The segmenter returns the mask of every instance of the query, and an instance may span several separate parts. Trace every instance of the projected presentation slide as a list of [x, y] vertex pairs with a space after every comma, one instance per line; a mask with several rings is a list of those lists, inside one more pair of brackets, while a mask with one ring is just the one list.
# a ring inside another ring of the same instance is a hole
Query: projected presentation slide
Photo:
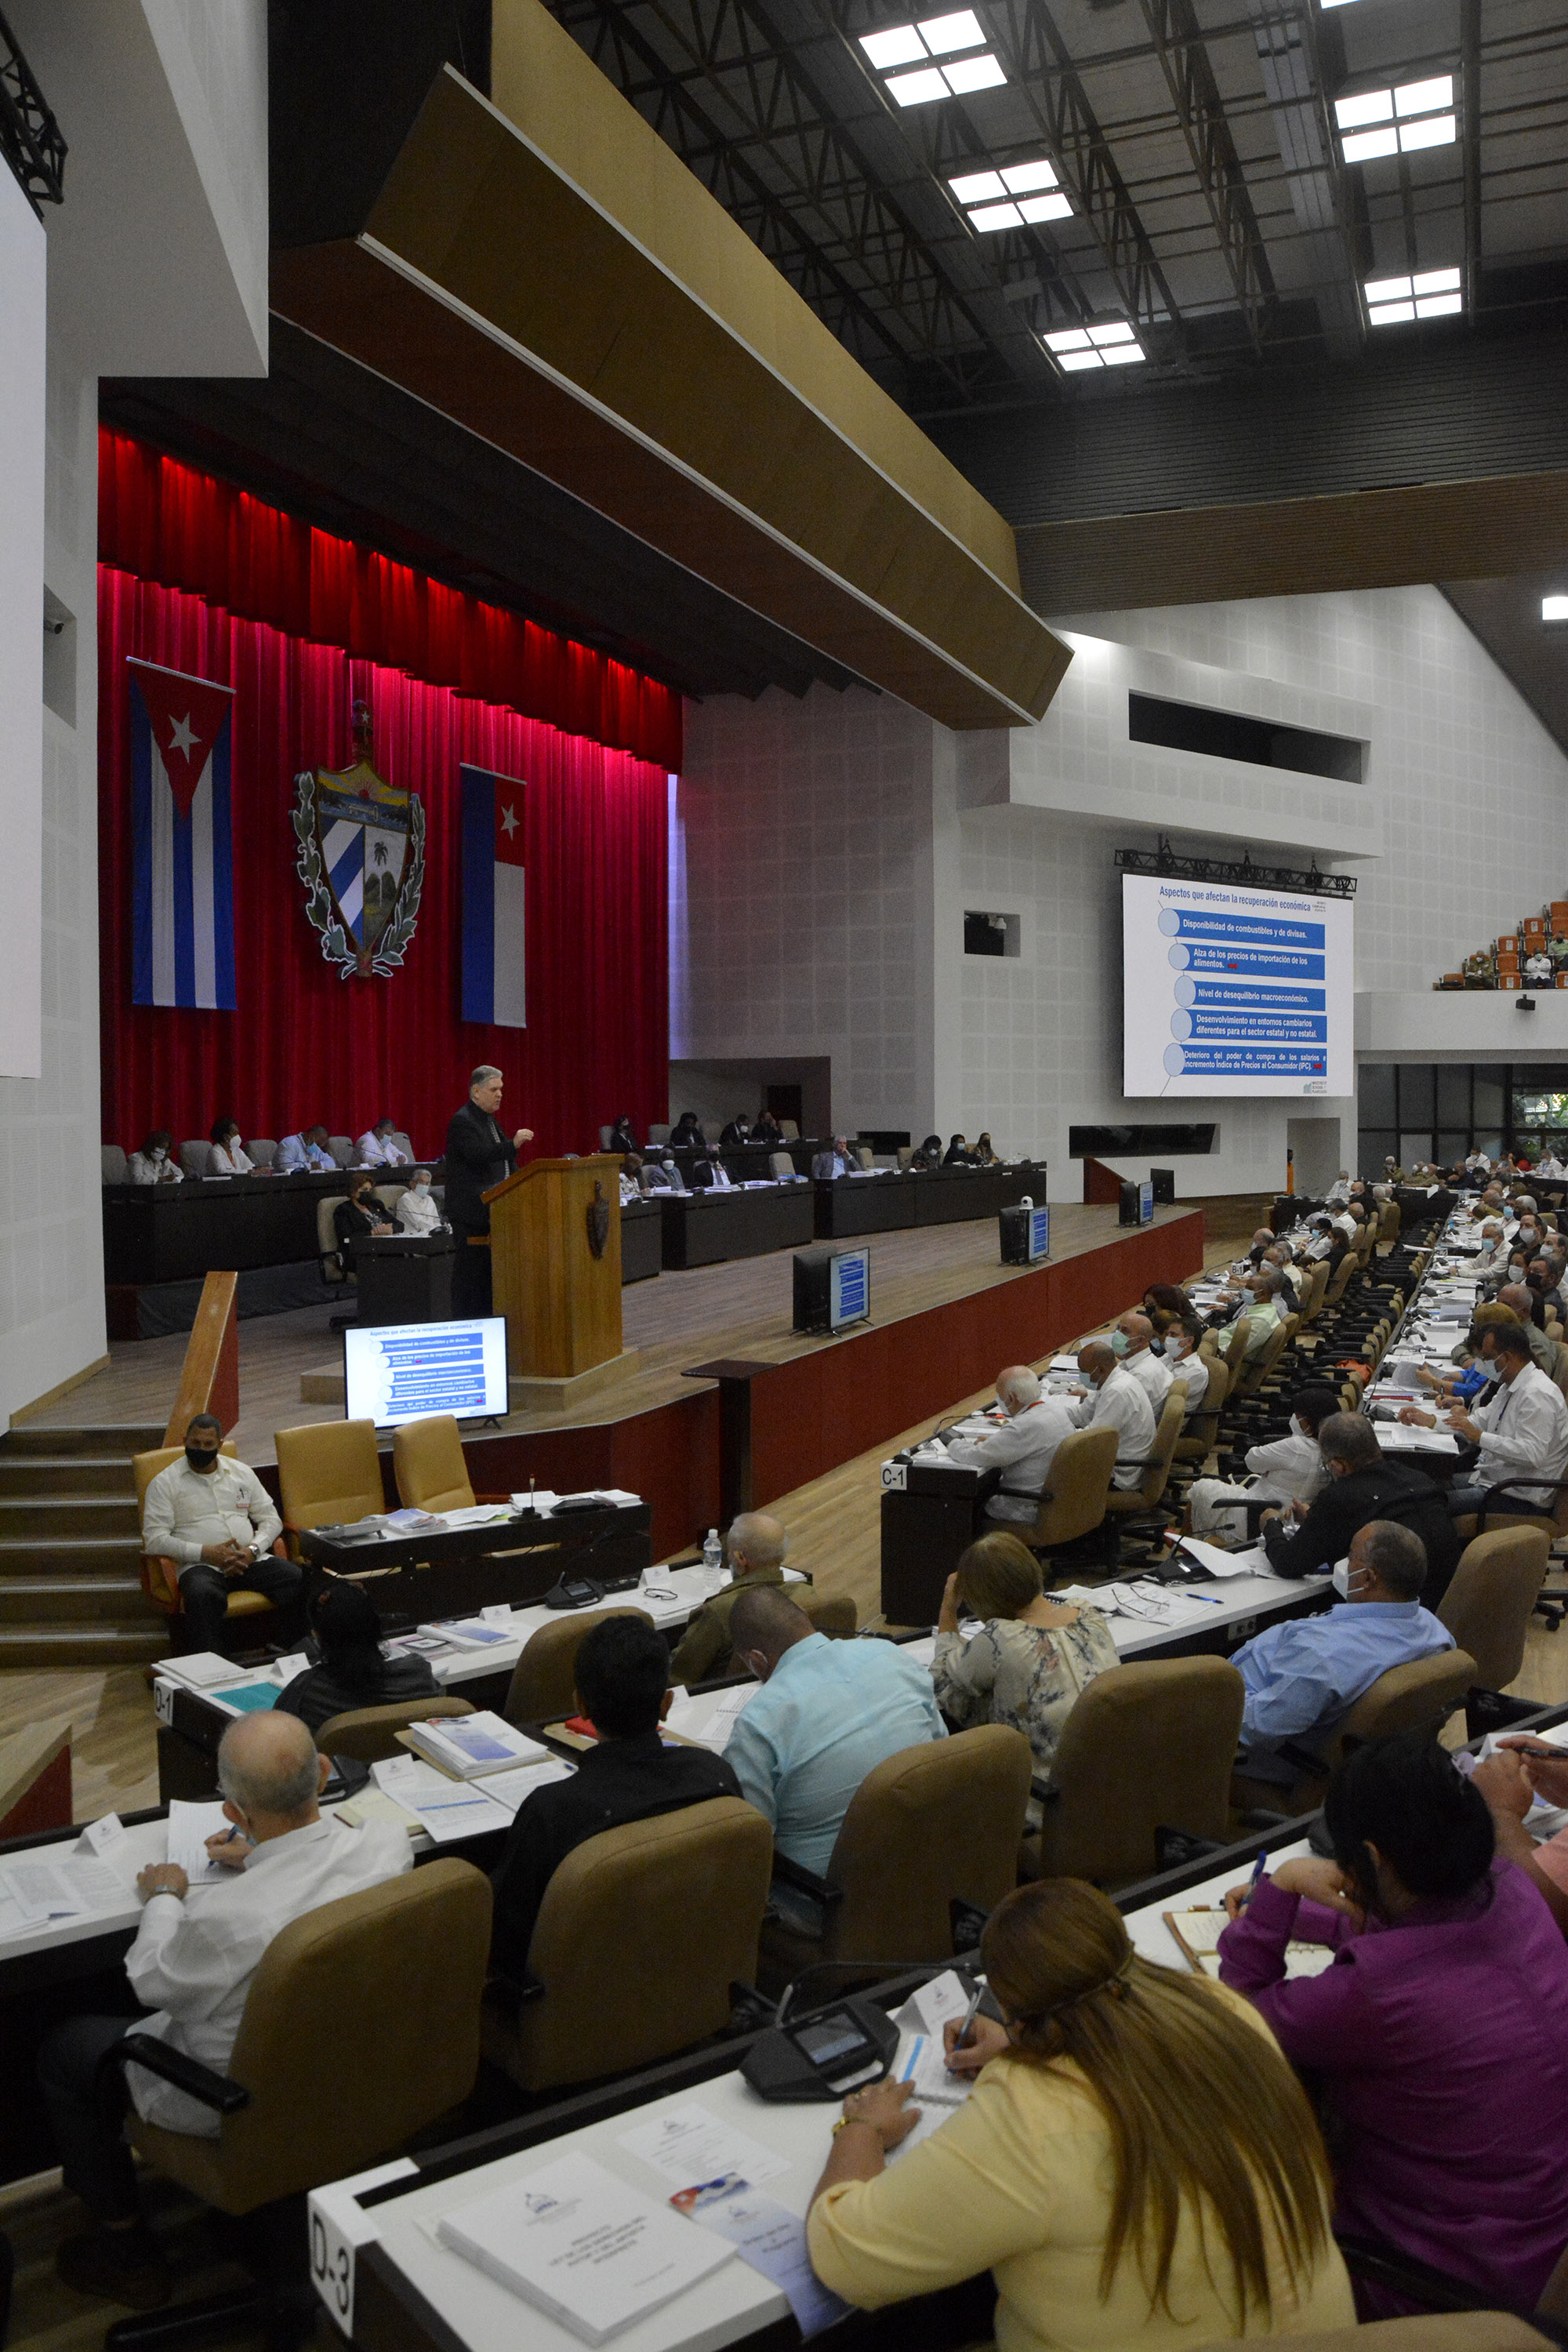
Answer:
[[1342, 1096], [1353, 1091], [1352, 902], [1249, 887], [1123, 876], [1124, 1020], [1124, 1092], [1128, 1097]]
[[372, 1419], [377, 1426], [392, 1426], [434, 1414], [447, 1413], [459, 1419], [505, 1414], [509, 1408], [505, 1319], [499, 1318], [344, 1329], [346, 1418]]

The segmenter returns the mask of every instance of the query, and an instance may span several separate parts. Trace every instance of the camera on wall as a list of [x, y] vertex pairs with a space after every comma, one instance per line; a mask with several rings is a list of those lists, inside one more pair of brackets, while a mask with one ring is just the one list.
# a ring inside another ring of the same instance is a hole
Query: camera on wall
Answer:
[[1531, 996], [1522, 994], [1516, 996], [1514, 1001], [1516, 1012], [1531, 1013], [1536, 1009], [1535, 999]]

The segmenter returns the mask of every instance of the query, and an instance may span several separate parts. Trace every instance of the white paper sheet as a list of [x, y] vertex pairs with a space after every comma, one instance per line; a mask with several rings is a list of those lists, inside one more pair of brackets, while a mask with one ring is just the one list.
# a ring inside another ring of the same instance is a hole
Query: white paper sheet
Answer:
[[687, 2189], [734, 2174], [756, 2187], [791, 2169], [789, 2161], [696, 2103], [664, 2112], [618, 2137], [619, 2144], [677, 2189]]
[[226, 1874], [226, 1866], [211, 1861], [205, 1850], [205, 1839], [227, 1831], [233, 1826], [227, 1820], [221, 1801], [197, 1802], [172, 1800], [169, 1806], [167, 1860], [184, 1869], [191, 1885], [216, 1882]]

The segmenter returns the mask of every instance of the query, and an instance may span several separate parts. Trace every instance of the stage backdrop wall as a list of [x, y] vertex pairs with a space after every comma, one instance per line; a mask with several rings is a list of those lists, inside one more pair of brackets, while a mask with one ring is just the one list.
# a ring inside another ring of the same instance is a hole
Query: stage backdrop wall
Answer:
[[[334, 1133], [358, 1134], [384, 1113], [434, 1156], [475, 1063], [492, 1061], [508, 1074], [507, 1119], [536, 1129], [531, 1153], [597, 1149], [597, 1126], [626, 1110], [637, 1127], [667, 1117], [668, 1002], [666, 766], [268, 624], [105, 562], [100, 568], [100, 889], [103, 1138], [132, 1148], [151, 1127], [167, 1127], [177, 1140], [205, 1135], [217, 1116], [235, 1116], [245, 1136], [279, 1137], [320, 1118]], [[147, 1007], [131, 1003], [132, 812], [126, 657], [132, 656], [236, 688], [232, 746], [237, 1009], [232, 1013]], [[373, 709], [375, 768], [391, 783], [420, 793], [426, 815], [426, 875], [416, 931], [403, 964], [390, 978], [340, 979], [307, 919], [291, 816], [298, 772], [350, 764], [352, 705], [357, 698]], [[491, 1027], [460, 1020], [460, 762], [489, 768], [527, 783], [528, 1027]], [[667, 691], [558, 638], [535, 670], [584, 696], [593, 677], [631, 719], [651, 717], [656, 740]], [[181, 541], [169, 515], [144, 520], [143, 537], [174, 566]], [[189, 509], [205, 478], [163, 459], [156, 464]]]

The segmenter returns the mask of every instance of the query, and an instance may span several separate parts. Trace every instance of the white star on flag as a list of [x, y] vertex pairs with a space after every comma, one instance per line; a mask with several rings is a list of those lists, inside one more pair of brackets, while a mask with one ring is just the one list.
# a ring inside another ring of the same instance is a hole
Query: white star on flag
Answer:
[[196, 732], [192, 727], [188, 716], [172, 721], [171, 749], [188, 756], [197, 740]]
[[517, 830], [518, 821], [513, 807], [508, 806], [503, 809], [501, 820], [501, 830], [510, 837]]

